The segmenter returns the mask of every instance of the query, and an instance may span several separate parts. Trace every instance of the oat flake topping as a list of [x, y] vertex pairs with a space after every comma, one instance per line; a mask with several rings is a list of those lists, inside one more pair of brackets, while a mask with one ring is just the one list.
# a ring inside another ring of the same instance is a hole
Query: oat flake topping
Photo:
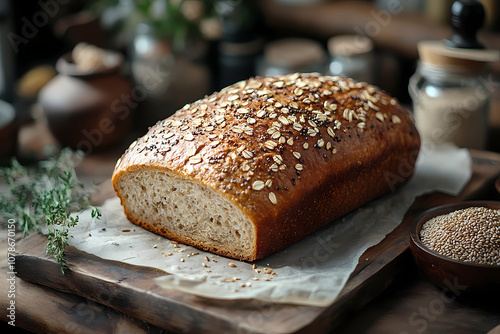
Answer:
[[[195, 174], [205, 163], [218, 164], [224, 176], [224, 191], [248, 192], [253, 191], [266, 195], [262, 190], [266, 186], [274, 191], [266, 193], [269, 200], [273, 205], [279, 202], [281, 193], [289, 189], [281, 184], [279, 174], [290, 169], [294, 171], [294, 178], [289, 182], [293, 187], [300, 183], [301, 173], [306, 173], [312, 165], [304, 152], [314, 150], [321, 157], [334, 162], [338, 151], [336, 144], [344, 140], [356, 140], [375, 126], [394, 127], [402, 122], [398, 115], [387, 115], [378, 110], [381, 105], [393, 104], [397, 102], [371, 85], [340, 77], [298, 73], [276, 77], [252, 78], [235, 84], [191, 104], [187, 104], [172, 117], [157, 123], [147, 134], [148, 141], [139, 153], [157, 155], [175, 154], [175, 147], [186, 141], [191, 147], [185, 163]], [[265, 168], [264, 172], [256, 176], [257, 171]], [[128, 150], [134, 149], [134, 142]]]

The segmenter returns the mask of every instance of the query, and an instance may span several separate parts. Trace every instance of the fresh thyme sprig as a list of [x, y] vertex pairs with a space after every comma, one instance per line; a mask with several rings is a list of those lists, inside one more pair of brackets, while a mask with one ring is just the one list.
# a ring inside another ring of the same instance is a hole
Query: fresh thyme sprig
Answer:
[[77, 224], [79, 220], [78, 215], [72, 215], [72, 212], [91, 208], [91, 216], [96, 219], [101, 217], [101, 212], [90, 204], [90, 191], [77, 179], [75, 167], [83, 156], [81, 152], [75, 152], [69, 149], [63, 149], [59, 155], [48, 160], [39, 162], [37, 168], [29, 168], [22, 165], [16, 160], [12, 161], [11, 167], [0, 169], [0, 174], [10, 189], [8, 193], [0, 194], [0, 214], [6, 219], [13, 218], [18, 222], [19, 230], [23, 232], [23, 237], [32, 232], [39, 232], [46, 225], [48, 242], [45, 248], [48, 255], [54, 256], [64, 274], [66, 270], [65, 249], [68, 242], [68, 235], [69, 229]]

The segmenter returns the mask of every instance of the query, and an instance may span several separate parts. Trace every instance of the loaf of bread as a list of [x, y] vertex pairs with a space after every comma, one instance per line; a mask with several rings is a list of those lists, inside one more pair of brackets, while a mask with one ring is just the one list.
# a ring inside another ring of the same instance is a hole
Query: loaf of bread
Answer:
[[186, 106], [167, 119], [157, 122], [143, 137], [132, 143], [117, 163], [112, 178], [112, 183], [130, 221], [144, 228], [173, 240], [232, 258], [253, 261], [284, 248], [337, 218], [404, 183], [411, 175], [420, 145], [420, 140], [411, 115], [397, 101], [373, 86], [344, 78], [297, 73], [278, 77], [256, 77], [235, 84]]

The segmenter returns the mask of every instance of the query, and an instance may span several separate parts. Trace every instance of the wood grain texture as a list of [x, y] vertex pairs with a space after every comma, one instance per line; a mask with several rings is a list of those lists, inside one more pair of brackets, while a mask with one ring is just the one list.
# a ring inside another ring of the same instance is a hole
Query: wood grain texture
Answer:
[[[408, 265], [409, 269], [400, 275], [397, 281], [383, 293], [336, 328], [335, 332], [342, 333], [370, 334], [433, 333], [478, 334], [488, 333], [493, 328], [500, 323], [500, 311], [498, 307], [498, 300], [487, 298], [475, 301], [469, 300], [457, 300], [456, 295], [440, 291], [421, 274], [417, 270], [416, 266]], [[407, 261], [412, 262], [410, 256]]]
[[66, 276], [62, 275], [56, 263], [43, 254], [44, 236], [36, 235], [19, 242], [16, 269], [20, 278], [27, 281], [50, 287], [55, 289], [84, 297], [156, 326], [178, 332], [203, 333], [297, 333], [326, 332], [339, 325], [348, 317], [371, 301], [393, 282], [399, 272], [403, 275], [411, 271], [413, 265], [408, 250], [408, 227], [412, 220], [424, 210], [432, 206], [480, 197], [492, 191], [494, 178], [500, 174], [500, 155], [492, 153], [474, 151], [473, 177], [459, 197], [453, 197], [438, 193], [418, 198], [408, 212], [403, 222], [380, 243], [366, 251], [338, 299], [331, 306], [324, 308], [287, 305], [250, 301], [216, 301], [188, 295], [172, 290], [163, 290], [154, 284], [153, 279], [166, 273], [154, 269], [128, 265], [117, 262], [104, 260], [72, 248], [68, 250], [69, 271]]
[[[69, 294], [16, 278], [14, 282], [10, 281], [11, 276], [7, 261], [7, 233], [2, 233], [0, 237], [1, 244], [0, 271], [0, 290], [5, 292], [12, 290], [15, 295], [9, 297], [7, 293], [2, 293], [0, 299], [0, 307], [5, 311], [13, 300], [16, 308], [14, 327], [5, 323], [4, 329], [9, 333], [25, 334], [29, 332], [38, 333], [54, 333], [69, 334], [77, 333], [81, 334], [118, 333], [133, 333], [137, 334], [148, 333], [162, 333], [160, 329], [142, 321], [134, 319], [116, 310], [73, 294]], [[21, 237], [21, 232], [16, 238], [18, 242]], [[4, 321], [12, 320], [4, 317]], [[9, 285], [13, 283], [14, 289]]]

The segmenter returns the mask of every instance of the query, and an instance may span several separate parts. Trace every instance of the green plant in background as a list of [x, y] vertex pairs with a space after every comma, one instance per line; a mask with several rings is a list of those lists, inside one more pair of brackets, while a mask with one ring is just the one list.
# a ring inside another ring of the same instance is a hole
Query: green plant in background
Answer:
[[79, 219], [78, 215], [72, 215], [73, 212], [91, 208], [91, 214], [93, 218], [101, 218], [101, 212], [90, 204], [90, 191], [77, 179], [75, 167], [84, 155], [80, 152], [74, 152], [69, 149], [63, 149], [59, 155], [48, 160], [39, 162], [36, 167], [30, 168], [21, 165], [17, 160], [13, 160], [11, 167], [1, 168], [0, 174], [9, 188], [8, 192], [0, 194], [0, 214], [6, 219], [14, 219], [18, 224], [18, 228], [23, 234], [23, 238], [31, 232], [40, 232], [45, 225], [47, 229], [48, 242], [45, 248], [47, 254], [54, 257], [64, 273], [67, 268], [65, 260], [65, 248], [68, 242], [68, 232], [70, 228], [78, 223]]
[[[124, 18], [122, 25], [122, 30], [132, 31], [135, 26], [139, 23], [145, 23], [151, 26], [157, 37], [165, 38], [171, 41], [174, 50], [181, 50], [189, 39], [195, 36], [199, 36], [207, 40], [216, 40], [222, 35], [222, 26], [216, 10], [217, 4], [221, 1], [213, 0], [93, 0], [91, 6], [95, 12], [102, 13], [109, 9], [127, 8], [129, 13]], [[243, 0], [227, 0], [223, 2], [240, 2]]]

